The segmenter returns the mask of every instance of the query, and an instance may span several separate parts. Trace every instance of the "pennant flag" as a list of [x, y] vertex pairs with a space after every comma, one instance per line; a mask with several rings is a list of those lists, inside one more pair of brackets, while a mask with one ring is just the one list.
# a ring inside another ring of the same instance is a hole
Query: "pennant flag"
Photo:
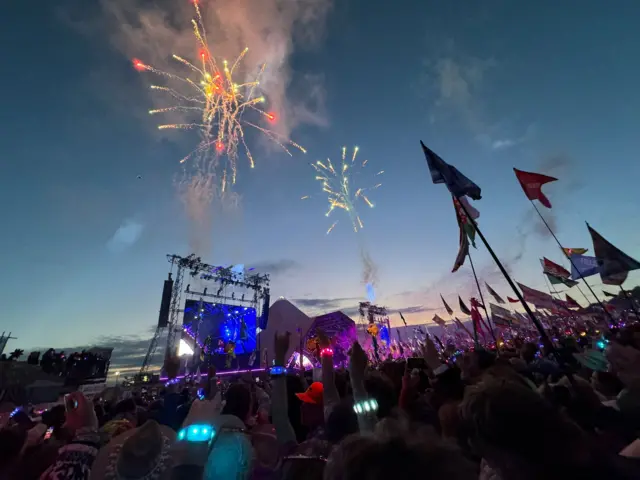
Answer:
[[634, 270], [640, 269], [640, 262], [639, 262], [626, 254], [609, 242], [597, 232], [587, 224], [593, 242], [595, 255], [598, 261], [601, 279], [604, 284], [613, 285], [622, 285], [626, 279], [628, 272]]
[[435, 314], [432, 320], [435, 323], [441, 327], [444, 327], [446, 324], [446, 322], [436, 314]]
[[464, 314], [469, 315], [471, 314], [471, 312], [467, 306], [465, 305], [460, 296], [459, 297], [459, 305], [460, 309]]
[[544, 184], [558, 180], [556, 178], [540, 174], [522, 171], [514, 168], [515, 174], [525, 194], [530, 201], [539, 200], [541, 204], [548, 208], [551, 208], [551, 204], [546, 196], [542, 192], [541, 188]]
[[522, 284], [518, 283], [518, 285], [522, 291], [523, 295], [525, 301], [532, 304], [538, 308], [542, 308], [551, 309], [555, 307], [555, 303], [553, 297], [546, 293], [533, 289]]
[[459, 237], [459, 249], [452, 269], [452, 273], [454, 273], [463, 265], [466, 258], [469, 252], [469, 243], [468, 238], [462, 227], [460, 228]]
[[444, 299], [442, 295], [440, 295], [443, 303], [447, 312], [449, 316], [453, 315], [453, 311], [451, 308]]
[[566, 302], [567, 306], [570, 308], [581, 308], [581, 306], [571, 297], [567, 294], [565, 294]]
[[562, 250], [566, 256], [570, 257], [572, 255], [583, 255], [588, 252], [588, 248], [568, 248], [562, 247]]
[[610, 298], [617, 298], [617, 295], [603, 290], [604, 291], [602, 291], [604, 295]]
[[508, 302], [513, 303], [519, 303], [519, 299], [514, 299], [510, 297], [507, 297]]
[[579, 282], [572, 280], [569, 278], [561, 277], [544, 272], [552, 285], [555, 285], [562, 284], [570, 288], [578, 284]]
[[471, 300], [472, 309], [471, 307], [471, 318], [475, 325], [476, 331], [481, 334], [485, 343], [487, 340], [483, 328], [482, 330], [482, 325], [484, 322], [480, 313], [478, 309], [478, 303], [473, 297]]
[[421, 145], [429, 168], [433, 183], [438, 184], [445, 183], [452, 195], [457, 198], [464, 196], [468, 196], [474, 200], [481, 200], [481, 188], [465, 176], [454, 167], [448, 164], [434, 152], [424, 145], [421, 140]]
[[403, 312], [398, 312], [400, 316], [401, 320], [402, 320], [405, 327], [407, 326], [407, 323], [402, 313]]
[[500, 304], [504, 304], [506, 302], [488, 285], [489, 284], [485, 282], [486, 287], [491, 296], [492, 295], [496, 302]]
[[585, 278], [600, 273], [600, 268], [596, 257], [577, 254], [572, 254], [570, 258], [572, 262], [571, 278], [575, 280], [581, 277]]
[[560, 265], [553, 262], [549, 260], [545, 257], [540, 260], [543, 268], [543, 272], [548, 275], [552, 275], [557, 277], [568, 278], [571, 276], [570, 272]]

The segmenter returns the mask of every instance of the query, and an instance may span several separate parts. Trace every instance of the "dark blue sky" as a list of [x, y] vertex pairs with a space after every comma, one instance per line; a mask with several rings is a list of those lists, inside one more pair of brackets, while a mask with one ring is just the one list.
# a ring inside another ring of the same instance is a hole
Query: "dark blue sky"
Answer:
[[[537, 259], [543, 255], [560, 262], [561, 256], [552, 239], [545, 235], [513, 176], [512, 167], [555, 175], [561, 180], [545, 188], [554, 206], [549, 218], [567, 247], [591, 246], [584, 220], [636, 258], [640, 256], [640, 239], [637, 223], [640, 134], [639, 65], [637, 59], [639, 3], [635, 0], [563, 2], [457, 1], [406, 1], [397, 3], [346, 0], [338, 2], [322, 18], [289, 34], [305, 12], [280, 23], [277, 39], [285, 48], [281, 66], [288, 68], [287, 105], [275, 106], [295, 113], [291, 134], [310, 153], [287, 156], [252, 137], [256, 168], [250, 171], [242, 158], [236, 191], [243, 197], [238, 211], [212, 215], [211, 251], [202, 256], [212, 263], [272, 266], [272, 294], [300, 300], [307, 312], [355, 305], [364, 295], [357, 241], [344, 215], [332, 235], [323, 234], [332, 222], [323, 216], [326, 203], [317, 197], [303, 203], [299, 197], [318, 191], [309, 162], [339, 155], [341, 145], [360, 145], [360, 153], [385, 172], [383, 187], [374, 194], [375, 210], [362, 209], [364, 243], [379, 269], [378, 300], [393, 308], [411, 309], [411, 322], [427, 321], [440, 307], [439, 292], [454, 303], [456, 291], [469, 296], [473, 289], [467, 268], [449, 275], [457, 250], [458, 234], [451, 202], [445, 187], [432, 185], [419, 145], [421, 139], [483, 188], [483, 199], [477, 203], [482, 229], [520, 281], [545, 290]], [[0, 200], [4, 228], [0, 240], [4, 281], [0, 296], [1, 330], [12, 330], [22, 348], [122, 342], [127, 335], [144, 345], [157, 318], [162, 283], [168, 270], [165, 253], [189, 253], [188, 223], [173, 186], [180, 158], [193, 148], [193, 138], [178, 131], [158, 136], [155, 119], [144, 114], [157, 100], [148, 95], [148, 81], [131, 68], [131, 56], [160, 55], [163, 48], [173, 49], [171, 36], [154, 27], [128, 35], [123, 18], [136, 24], [162, 7], [119, 10], [118, 1], [103, 9], [69, 1], [54, 6], [10, 1], [0, 20], [3, 59], [0, 158]], [[270, 21], [275, 2], [221, 2], [202, 0], [203, 9], [247, 4], [256, 9], [255, 16], [230, 15], [241, 26]], [[482, 246], [472, 253], [481, 273], [500, 293], [509, 294]], [[250, 50], [272, 52], [275, 43], [258, 34]], [[185, 50], [185, 35], [176, 36], [176, 48]], [[313, 29], [313, 46], [304, 37]], [[184, 34], [189, 24], [174, 27]]]

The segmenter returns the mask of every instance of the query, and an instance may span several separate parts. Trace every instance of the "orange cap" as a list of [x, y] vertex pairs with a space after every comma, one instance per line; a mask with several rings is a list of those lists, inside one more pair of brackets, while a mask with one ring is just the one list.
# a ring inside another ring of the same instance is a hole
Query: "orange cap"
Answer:
[[301, 401], [305, 403], [316, 404], [323, 404], [323, 384], [320, 382], [313, 382], [304, 393], [297, 393], [296, 395]]

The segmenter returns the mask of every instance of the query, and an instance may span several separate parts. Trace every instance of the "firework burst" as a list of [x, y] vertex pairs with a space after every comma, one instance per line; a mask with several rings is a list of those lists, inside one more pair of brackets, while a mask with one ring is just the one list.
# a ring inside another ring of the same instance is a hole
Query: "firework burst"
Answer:
[[246, 47], [233, 62], [220, 61], [215, 58], [207, 42], [207, 37], [202, 15], [197, 0], [192, 0], [196, 16], [192, 21], [195, 39], [199, 49], [197, 62], [192, 62], [178, 55], [172, 55], [173, 59], [189, 70], [196, 79], [159, 70], [136, 59], [132, 60], [137, 71], [147, 71], [170, 80], [181, 87], [174, 88], [167, 86], [151, 85], [152, 90], [163, 93], [174, 100], [176, 104], [148, 111], [152, 115], [174, 112], [194, 115], [194, 122], [185, 123], [161, 124], [158, 129], [197, 130], [200, 134], [200, 141], [197, 147], [179, 162], [184, 163], [193, 158], [214, 153], [211, 157], [216, 164], [223, 158], [227, 158], [222, 171], [221, 192], [224, 193], [228, 185], [236, 182], [239, 151], [244, 152], [252, 169], [256, 164], [245, 139], [245, 127], [250, 127], [259, 131], [277, 144], [291, 156], [290, 146], [306, 153], [305, 149], [296, 143], [279, 135], [265, 126], [261, 126], [245, 118], [245, 114], [251, 111], [259, 118], [269, 123], [276, 123], [276, 114], [262, 109], [265, 99], [258, 91], [260, 79], [266, 68], [266, 63], [262, 65], [253, 80], [242, 82], [237, 81], [238, 70], [248, 50]]
[[[364, 172], [368, 164], [368, 159], [360, 162], [357, 157], [359, 149], [356, 145], [353, 150], [351, 156], [347, 156], [347, 147], [342, 147], [341, 165], [337, 169], [329, 158], [325, 162], [319, 161], [311, 165], [317, 173], [315, 179], [321, 183], [323, 192], [327, 195], [329, 206], [325, 215], [329, 217], [335, 209], [341, 209], [348, 213], [355, 233], [365, 227], [356, 208], [357, 202], [362, 201], [371, 209], [375, 206], [368, 196], [369, 191], [379, 188], [382, 184], [377, 182], [370, 187], [357, 187], [357, 181]], [[338, 223], [336, 220], [329, 228], [326, 233], [331, 233]], [[379, 171], [373, 176], [376, 180], [385, 171]], [[311, 198], [306, 196], [301, 199]]]

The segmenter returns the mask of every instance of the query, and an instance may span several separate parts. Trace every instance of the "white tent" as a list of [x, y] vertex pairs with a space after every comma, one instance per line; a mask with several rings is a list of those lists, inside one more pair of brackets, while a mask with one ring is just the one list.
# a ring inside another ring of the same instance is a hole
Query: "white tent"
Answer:
[[266, 349], [268, 362], [270, 366], [274, 356], [274, 337], [276, 332], [284, 333], [288, 331], [292, 334], [289, 349], [285, 358], [288, 360], [295, 350], [299, 349], [300, 336], [298, 332], [299, 329], [303, 338], [306, 333], [312, 324], [312, 319], [286, 299], [279, 299], [270, 306], [268, 324], [266, 329], [260, 332], [259, 336], [260, 340], [260, 345], [262, 352]]

